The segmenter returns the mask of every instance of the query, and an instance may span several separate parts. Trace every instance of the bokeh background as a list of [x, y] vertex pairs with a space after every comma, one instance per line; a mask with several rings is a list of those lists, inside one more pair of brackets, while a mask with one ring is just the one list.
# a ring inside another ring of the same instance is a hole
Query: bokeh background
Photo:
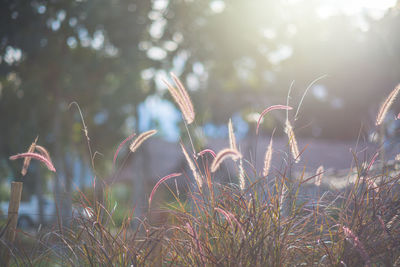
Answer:
[[[215, 139], [227, 137], [227, 119], [232, 118], [239, 139], [251, 138], [254, 134], [254, 123], [258, 113], [271, 104], [286, 104], [288, 92], [291, 86], [289, 104], [296, 109], [305, 91], [309, 87], [295, 123], [297, 136], [306, 140], [329, 140], [330, 144], [347, 144], [360, 136], [367, 137], [374, 128], [375, 115], [380, 103], [400, 80], [400, 4], [394, 0], [253, 0], [249, 1], [237, 0], [159, 0], [37, 1], [3, 0], [0, 5], [0, 180], [4, 193], [0, 193], [0, 200], [7, 200], [6, 188], [10, 180], [21, 180], [19, 173], [22, 162], [9, 162], [9, 156], [26, 150], [35, 137], [39, 135], [39, 143], [49, 149], [57, 169], [57, 175], [50, 174], [34, 161], [24, 182], [24, 198], [34, 194], [41, 196], [57, 190], [65, 194], [68, 208], [76, 188], [90, 187], [94, 177], [103, 181], [113, 180], [112, 156], [119, 142], [133, 132], [142, 132], [153, 128], [158, 129], [158, 146], [142, 147], [140, 160], [131, 154], [127, 160], [133, 162], [120, 180], [155, 180], [180, 166], [174, 148], [185, 130], [180, 114], [161, 80], [169, 77], [170, 70], [181, 78], [191, 95], [196, 111], [196, 124], [192, 129], [199, 147], [207, 145], [206, 138]], [[264, 135], [270, 135], [273, 129], [279, 126], [285, 115], [282, 111], [265, 118], [262, 131]], [[98, 151], [95, 158], [91, 160], [80, 113], [73, 101], [79, 104], [88, 130], [92, 152]], [[152, 174], [154, 154], [158, 154], [158, 163], [176, 158], [177, 163], [173, 162]], [[132, 203], [132, 191], [141, 191], [141, 186], [132, 186], [133, 190], [124, 192], [127, 203]], [[318, 153], [329, 154], [328, 148], [322, 145]], [[128, 152], [123, 149], [120, 164]], [[282, 133], [281, 126], [275, 134], [279, 137]], [[395, 106], [393, 116], [399, 111]]]

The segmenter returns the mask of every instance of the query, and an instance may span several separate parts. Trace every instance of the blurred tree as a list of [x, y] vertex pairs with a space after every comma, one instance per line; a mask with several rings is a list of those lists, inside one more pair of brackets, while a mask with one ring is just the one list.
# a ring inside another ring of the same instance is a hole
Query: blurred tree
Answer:
[[335, 11], [335, 3], [330, 3], [333, 8], [327, 9], [327, 2], [312, 0], [286, 1], [260, 0], [248, 1], [232, 0], [186, 1], [182, 0], [168, 1], [159, 0], [161, 8], [153, 17], [157, 18], [153, 24], [162, 24], [164, 30], [152, 36], [153, 45], [148, 48], [161, 47], [166, 51], [170, 69], [185, 76], [189, 88], [194, 90], [196, 106], [199, 111], [209, 110], [199, 115], [218, 123], [226, 123], [228, 118], [235, 112], [249, 106], [255, 111], [260, 111], [270, 104], [285, 103], [287, 92], [292, 81], [296, 81], [292, 95], [291, 104], [296, 108], [305, 89], [313, 80], [325, 74], [329, 76], [317, 83], [308, 93], [296, 124], [297, 128], [303, 128], [298, 134], [338, 138], [354, 138], [358, 133], [361, 121], [369, 119], [367, 115], [370, 109], [376, 109], [384, 95], [391, 90], [398, 81], [399, 63], [397, 49], [399, 11], [396, 7], [389, 10], [383, 18], [378, 20], [374, 19], [367, 13], [359, 15], [347, 15], [340, 11]]
[[[0, 2], [0, 120], [2, 129], [7, 129], [0, 132], [0, 147], [3, 169], [10, 164], [6, 159], [12, 154], [25, 151], [34, 138], [39, 134], [39, 143], [48, 147], [57, 168], [56, 181], [56, 191], [65, 193], [65, 211], [71, 213], [71, 192], [74, 164], [73, 154], [77, 149], [87, 154], [87, 147], [80, 117], [75, 106], [69, 107], [71, 101], [77, 101], [83, 107], [83, 116], [89, 130], [91, 146], [110, 156], [115, 145], [121, 138], [126, 118], [135, 115], [134, 105], [143, 100], [148, 93], [141, 84], [141, 69], [158, 64], [152, 61], [141, 51], [140, 42], [145, 38], [149, 21], [148, 14], [151, 9], [150, 1], [128, 0], [76, 1], [21, 1], [8, 0]], [[13, 163], [14, 177], [19, 176], [20, 162]], [[96, 165], [96, 176], [100, 175], [102, 168]]]

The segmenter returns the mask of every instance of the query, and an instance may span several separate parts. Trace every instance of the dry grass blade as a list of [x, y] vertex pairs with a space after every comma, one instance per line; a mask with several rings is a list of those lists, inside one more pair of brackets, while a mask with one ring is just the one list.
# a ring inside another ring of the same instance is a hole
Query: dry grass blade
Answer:
[[215, 172], [218, 169], [220, 165], [225, 159], [230, 158], [234, 160], [236, 160], [243, 157], [239, 151], [233, 149], [227, 148], [228, 149], [224, 149], [219, 152], [216, 157], [213, 161], [211, 167], [211, 172]]
[[379, 152], [376, 152], [370, 161], [366, 169], [366, 173], [367, 175], [369, 171], [376, 160], [379, 154]]
[[132, 153], [136, 151], [140, 146], [143, 142], [158, 132], [155, 130], [149, 130], [151, 131], [147, 131], [141, 134], [134, 140], [130, 146], [130, 149]]
[[232, 220], [235, 221], [235, 222], [240, 230], [243, 236], [245, 236], [245, 233], [242, 227], [239, 222], [234, 215], [230, 212], [224, 210], [220, 208], [216, 207], [215, 210], [222, 214], [226, 219], [229, 223], [233, 231], [234, 231], [234, 226], [232, 222]]
[[383, 103], [380, 108], [376, 119], [376, 126], [380, 125], [383, 122], [390, 107], [393, 103], [394, 100], [398, 94], [400, 90], [400, 85], [399, 83], [389, 95]]

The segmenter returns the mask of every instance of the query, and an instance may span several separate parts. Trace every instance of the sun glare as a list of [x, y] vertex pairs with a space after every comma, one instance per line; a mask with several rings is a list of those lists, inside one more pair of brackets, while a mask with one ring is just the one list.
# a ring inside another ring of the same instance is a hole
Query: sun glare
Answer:
[[354, 16], [366, 14], [370, 16], [375, 19], [380, 19], [385, 13], [388, 9], [396, 5], [396, 0], [327, 0], [320, 3], [319, 14], [322, 18], [331, 16], [339, 13], [343, 13], [347, 15], [354, 15]]

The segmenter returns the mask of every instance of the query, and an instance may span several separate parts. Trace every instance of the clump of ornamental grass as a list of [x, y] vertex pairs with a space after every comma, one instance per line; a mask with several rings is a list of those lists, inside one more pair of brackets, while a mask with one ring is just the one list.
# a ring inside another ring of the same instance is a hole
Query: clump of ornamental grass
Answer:
[[[70, 227], [58, 228], [47, 234], [52, 236], [52, 243], [63, 247], [62, 253], [55, 253], [56, 251], [50, 250], [47, 256], [55, 262], [62, 262], [64, 266], [140, 266], [146, 265], [151, 266], [157, 265], [160, 254], [158, 250], [160, 241], [163, 237], [164, 231], [162, 227], [156, 227], [152, 226], [150, 221], [146, 220], [139, 220], [135, 227], [132, 227], [132, 222], [139, 219], [133, 217], [134, 210], [127, 214], [121, 225], [117, 225], [112, 218], [116, 208], [96, 203], [92, 209], [89, 205], [81, 208], [86, 212], [82, 214], [76, 214], [72, 219]], [[81, 200], [82, 205], [87, 205], [85, 200]]]
[[[58, 210], [56, 223], [52, 227], [43, 229], [40, 225], [36, 233], [25, 232], [19, 229], [19, 239], [23, 238], [25, 243], [33, 244], [31, 248], [27, 248], [18, 244], [18, 240], [13, 244], [8, 244], [2, 239], [7, 225], [0, 229], [0, 244], [9, 250], [12, 257], [12, 263], [25, 266], [50, 266], [54, 265], [71, 266], [131, 266], [158, 265], [160, 253], [159, 244], [164, 232], [163, 227], [155, 227], [154, 224], [160, 222], [147, 219], [134, 218], [134, 208], [127, 214], [121, 224], [117, 224], [114, 220], [114, 214], [118, 204], [111, 201], [109, 197], [110, 188], [104, 184], [104, 200], [96, 197], [96, 178], [93, 179], [92, 197], [86, 195], [77, 188], [78, 198], [74, 206], [74, 214], [67, 221], [62, 219]], [[11, 161], [21, 158], [25, 159], [23, 168], [25, 171], [28, 167], [26, 159], [35, 159], [45, 164], [48, 169], [55, 172], [55, 168], [47, 150], [43, 147], [36, 144], [37, 138], [27, 152], [10, 157]], [[130, 153], [135, 153], [142, 143], [157, 132], [153, 130], [141, 134], [129, 145]], [[116, 151], [113, 161], [115, 165], [118, 154], [124, 145], [136, 135], [133, 134], [121, 142]]]
[[[378, 192], [366, 184], [360, 171], [354, 184], [343, 191], [324, 192], [316, 199], [302, 199], [300, 195], [303, 187], [308, 181], [315, 179], [323, 179], [321, 169], [315, 175], [307, 177], [300, 176], [295, 185], [292, 198], [288, 198], [289, 192], [285, 170], [269, 181], [261, 178], [253, 182], [243, 191], [229, 185], [212, 183], [212, 191], [216, 193], [214, 199], [203, 190], [202, 194], [190, 192], [193, 203], [191, 209], [177, 198], [178, 204], [172, 209], [175, 222], [164, 241], [164, 247], [168, 252], [164, 260], [168, 264], [184, 265], [237, 266], [293, 266], [297, 264], [327, 266], [392, 266], [400, 255], [400, 221], [397, 215], [400, 211], [399, 177], [370, 173], [379, 188]], [[289, 199], [293, 202], [288, 212], [284, 210]]]
[[[180, 266], [196, 266], [200, 265], [221, 266], [259, 266], [282, 265], [289, 262], [294, 262], [299, 259], [296, 248], [290, 249], [294, 244], [301, 246], [310, 243], [304, 228], [307, 223], [312, 221], [312, 217], [301, 214], [297, 208], [293, 210], [290, 217], [283, 217], [281, 211], [283, 189], [282, 191], [281, 181], [268, 185], [261, 181], [256, 184], [251, 184], [246, 193], [231, 187], [213, 183], [213, 191], [218, 192], [214, 202], [206, 196], [193, 196], [194, 206], [190, 212], [177, 207], [175, 217], [179, 226], [171, 228], [170, 235], [166, 241], [166, 247], [170, 247], [170, 256], [164, 260], [168, 263], [173, 262]], [[265, 198], [269, 193], [272, 197], [267, 202]]]
[[[358, 168], [357, 178], [355, 182], [343, 191], [324, 191], [315, 198], [308, 196], [304, 197], [303, 188], [308, 181], [314, 180], [314, 186], [320, 187], [323, 179], [324, 167], [319, 167], [315, 175], [306, 177], [304, 172], [294, 179], [289, 179], [290, 168], [300, 160], [300, 154], [292, 125], [286, 119], [285, 130], [289, 140], [288, 145], [294, 162], [277, 172], [271, 172], [269, 166], [272, 155], [272, 140], [266, 150], [262, 177], [257, 176], [257, 170], [252, 166], [253, 173], [243, 173], [243, 155], [238, 151], [231, 121], [228, 125], [230, 147], [215, 154], [213, 162], [199, 175], [212, 182], [207, 184], [208, 188], [197, 192], [189, 191], [191, 203], [189, 207], [174, 194], [178, 205], [173, 206], [175, 225], [171, 227], [165, 241], [164, 247], [168, 252], [164, 259], [166, 264], [197, 266], [290, 266], [298, 265], [317, 266], [354, 266], [393, 265], [400, 258], [399, 229], [393, 229], [393, 221], [397, 220], [400, 209], [399, 200], [398, 176], [392, 177], [387, 173], [381, 174], [373, 166], [376, 156], [372, 157], [366, 169]], [[239, 187], [215, 183], [215, 172], [224, 160], [232, 157], [239, 170]], [[256, 128], [257, 134], [262, 117], [269, 111], [275, 109], [291, 109], [287, 106], [277, 105], [266, 109], [262, 112]], [[244, 176], [252, 178], [246, 188], [241, 181]]]
[[58, 265], [65, 266], [158, 266], [160, 254], [159, 245], [164, 235], [164, 228], [161, 226], [157, 227], [153, 226], [149, 220], [139, 220], [135, 227], [132, 227], [132, 222], [139, 219], [133, 217], [134, 210], [127, 214], [121, 225], [118, 225], [114, 222], [113, 217], [115, 210], [115, 206], [103, 205], [98, 202], [96, 204], [88, 200], [82, 195], [79, 203], [82, 209], [82, 213], [75, 213], [70, 222], [70, 226], [64, 226], [60, 224], [55, 225], [51, 228], [40, 232], [37, 236], [23, 232], [21, 233], [36, 244], [29, 250], [22, 247], [13, 249], [14, 261], [22, 266], [54, 266]]
[[[393, 171], [385, 171], [375, 166], [378, 153], [363, 161], [353, 154], [357, 172], [348, 174], [356, 179], [344, 190], [326, 189], [324, 180], [329, 179], [321, 165], [315, 173], [308, 175], [305, 170], [296, 174], [291, 168], [299, 162], [300, 154], [292, 125], [288, 118], [284, 126], [288, 139], [288, 154], [280, 154], [286, 164], [279, 168], [271, 165], [271, 159], [279, 153], [273, 153], [272, 136], [269, 145], [265, 149], [264, 163], [261, 170], [244, 157], [234, 134], [233, 124], [229, 120], [229, 147], [216, 153], [209, 148], [197, 152], [191, 141], [191, 151], [181, 142], [181, 148], [194, 180], [185, 172], [176, 172], [165, 176], [156, 183], [148, 199], [148, 216], [136, 219], [137, 223], [132, 225], [134, 207], [119, 226], [114, 221], [115, 205], [107, 200], [107, 185], [105, 189], [105, 199], [90, 199], [80, 192], [79, 204], [82, 212], [73, 217], [70, 226], [63, 226], [60, 222], [36, 240], [41, 249], [34, 254], [15, 248], [13, 255], [15, 262], [28, 265], [42, 264], [61, 264], [65, 266], [307, 266], [396, 266], [400, 261], [400, 176]], [[177, 89], [167, 82], [168, 89], [180, 108], [187, 127], [195, 120], [195, 112], [189, 96], [180, 80], [173, 75]], [[153, 221], [151, 215], [160, 211], [152, 200], [162, 186], [166, 186], [175, 201], [163, 203], [161, 214], [167, 216], [162, 220]], [[231, 159], [237, 170], [237, 183], [224, 184], [215, 182], [222, 173], [215, 172], [224, 168], [222, 163]], [[185, 177], [188, 184], [184, 197], [174, 188], [168, 186], [167, 181], [181, 176]], [[156, 131], [141, 133], [130, 145], [130, 153], [137, 153], [137, 148]], [[270, 111], [278, 109], [289, 111], [292, 107], [281, 105], [274, 105], [262, 111], [256, 127], [257, 136], [263, 116]], [[378, 120], [382, 120], [399, 89], [395, 89], [389, 96], [378, 115]], [[33, 150], [17, 158], [35, 158], [45, 163], [48, 168], [50, 163], [43, 151], [32, 156]], [[113, 160], [115, 166], [118, 153], [126, 143], [134, 138], [134, 133], [119, 144]], [[309, 194], [306, 189], [313, 185], [319, 194]], [[205, 158], [206, 153], [212, 156], [211, 162]], [[31, 147], [37, 148], [35, 141]]]

